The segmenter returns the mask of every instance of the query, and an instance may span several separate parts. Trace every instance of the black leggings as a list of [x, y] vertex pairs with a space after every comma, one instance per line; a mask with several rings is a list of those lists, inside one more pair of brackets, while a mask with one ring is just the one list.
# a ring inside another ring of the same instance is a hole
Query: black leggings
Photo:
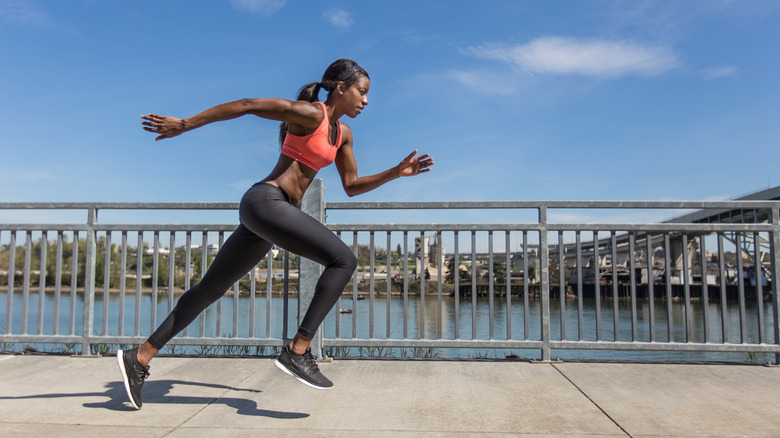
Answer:
[[274, 244], [284, 249], [324, 265], [325, 269], [319, 279], [310, 305], [298, 330], [299, 334], [311, 338], [341, 294], [356, 268], [357, 260], [351, 250], [324, 225], [291, 204], [282, 190], [268, 183], [256, 183], [242, 198], [239, 209], [241, 223], [225, 242], [201, 281], [182, 295], [171, 313], [147, 341], [158, 350], [193, 321], [207, 307], [224, 295], [227, 289], [258, 264]]

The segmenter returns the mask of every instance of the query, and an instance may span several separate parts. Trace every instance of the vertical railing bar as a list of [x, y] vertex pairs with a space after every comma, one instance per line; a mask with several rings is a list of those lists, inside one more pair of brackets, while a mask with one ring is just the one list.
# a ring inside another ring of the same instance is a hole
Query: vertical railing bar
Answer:
[[736, 259], [738, 275], [738, 290], [739, 310], [740, 332], [740, 343], [746, 343], [746, 324], [745, 295], [744, 272], [742, 257], [742, 233], [736, 233], [735, 241], [736, 245]]
[[443, 310], [442, 305], [442, 274], [443, 268], [442, 263], [443, 259], [442, 254], [442, 240], [441, 231], [437, 231], [436, 237], [437, 243], [436, 263], [437, 267], [437, 324], [438, 328], [437, 339], [443, 339], [442, 330], [443, 332], [442, 321], [442, 314]]
[[704, 342], [709, 344], [710, 340], [709, 301], [709, 289], [707, 275], [707, 271], [708, 267], [706, 255], [705, 235], [699, 236], [700, 246], [700, 262], [702, 287], [703, 319], [703, 328]]
[[762, 282], [763, 276], [763, 267], [760, 249], [759, 233], [754, 232], [753, 236], [754, 252], [754, 265], [756, 273], [755, 278], [756, 285], [755, 289], [758, 320], [758, 342], [761, 344], [765, 343], [764, 309], [763, 294], [763, 286]]
[[40, 247], [41, 254], [40, 255], [39, 283], [38, 310], [37, 335], [43, 335], [43, 326], [45, 307], [45, 292], [47, 272], [48, 233], [46, 230], [41, 232]]
[[[208, 231], [204, 230], [201, 234], [201, 263], [200, 280], [201, 282], [208, 268]], [[204, 310], [200, 315], [200, 325], [199, 334], [200, 338], [205, 337], [206, 327], [206, 313]], [[215, 335], [219, 336], [219, 332]], [[217, 314], [219, 315], [219, 311]]]
[[370, 230], [369, 237], [369, 262], [370, 266], [369, 275], [369, 338], [374, 339], [374, 327], [375, 323], [374, 316], [374, 300], [375, 286], [374, 282], [375, 260], [375, 232]]
[[27, 327], [28, 323], [29, 303], [29, 290], [31, 267], [31, 251], [32, 253], [31, 244], [31, 231], [27, 230], [25, 232], [25, 247], [24, 270], [23, 298], [22, 305], [22, 321], [21, 334], [28, 334]]
[[495, 319], [494, 310], [494, 283], [495, 279], [494, 272], [493, 234], [493, 233], [492, 229], [491, 231], [488, 231], [488, 295], [489, 340], [494, 340], [494, 317]]
[[425, 330], [425, 296], [426, 292], [425, 287], [426, 264], [427, 266], [426, 257], [425, 232], [421, 230], [420, 235], [420, 269], [418, 273], [420, 277], [420, 300], [419, 327], [418, 334], [419, 339], [423, 339], [426, 337]]
[[471, 230], [471, 264], [472, 272], [471, 276], [472, 296], [471, 295], [472, 301], [471, 313], [472, 319], [472, 340], [477, 339], [477, 291], [476, 250], [476, 232]]
[[619, 293], [618, 288], [619, 286], [617, 270], [617, 240], [616, 231], [611, 231], [611, 254], [612, 262], [611, 260], [612, 274], [612, 290], [613, 324], [614, 333], [613, 340], [616, 341], [620, 341], [619, 316]]
[[12, 230], [11, 229], [9, 237], [9, 258], [8, 281], [8, 293], [7, 300], [6, 327], [5, 332], [9, 334], [13, 333], [13, 311], [14, 293], [15, 275], [16, 253], [16, 231]]
[[[222, 330], [222, 310], [225, 293], [216, 301], [216, 306], [215, 337], [223, 337]], [[224, 240], [224, 232], [220, 231], [218, 234], [218, 251], [222, 247]], [[206, 271], [204, 270], [201, 276], [201, 282]], [[235, 292], [235, 286], [234, 289], [234, 302], [236, 297]], [[206, 254], [208, 254], [208, 246], [207, 250]]]
[[460, 316], [460, 286], [459, 282], [460, 272], [459, 267], [460, 263], [459, 256], [459, 231], [454, 231], [454, 244], [453, 269], [455, 297], [454, 324], [454, 339], [460, 339], [459, 327], [460, 321], [459, 314]]
[[[273, 287], [273, 246], [266, 255], [266, 317], [265, 338], [271, 338], [272, 315]], [[300, 312], [300, 294], [298, 306]], [[286, 343], [287, 338], [283, 339]]]
[[[358, 273], [359, 269], [356, 269], [353, 278], [353, 285], [352, 304], [353, 308], [352, 317], [352, 338], [355, 339], [357, 338], [357, 319], [358, 311], [357, 307], [358, 299], [358, 284], [359, 280]], [[355, 257], [359, 258], [358, 233], [354, 230], [352, 234], [353, 238], [353, 250]]]
[[[107, 336], [108, 334], [108, 328], [110, 296], [111, 259], [111, 232], [107, 231], [105, 235], [104, 273], [103, 307], [102, 335]], [[56, 308], [60, 307], [56, 304]]]
[[671, 243], [669, 234], [664, 234], [664, 244], [665, 282], [666, 296], [667, 318], [668, 342], [675, 342], [673, 328], [674, 324], [673, 320], [672, 299], [672, 293], [671, 276], [672, 272], [671, 259]]
[[[257, 267], [256, 265], [251, 268], [250, 272], [249, 287], [249, 295], [248, 299], [249, 303], [249, 313], [248, 338], [255, 338], [256, 316], [256, 283]], [[283, 339], [286, 339], [286, 336], [283, 336]]]
[[391, 339], [391, 307], [392, 285], [392, 251], [391, 247], [392, 243], [391, 238], [391, 232], [387, 231], [386, 237], [387, 241], [386, 246], [386, 295], [385, 299], [386, 311], [386, 338]]
[[142, 289], [143, 267], [143, 232], [138, 230], [137, 235], [136, 264], [137, 262], [136, 271], [136, 284], [135, 303], [134, 326], [134, 336], [140, 336], [140, 323], [141, 305]]
[[69, 335], [75, 335], [76, 294], [77, 295], [78, 268], [79, 240], [79, 233], [75, 230], [73, 233], [72, 257], [71, 266], [71, 277], [70, 294]]
[[584, 314], [583, 291], [582, 251], [581, 238], [581, 233], [578, 229], [576, 232], [576, 259], [577, 281], [578, 320], [578, 340], [580, 341], [584, 340]]
[[[284, 283], [283, 288], [283, 314], [282, 319], [283, 327], [282, 331], [283, 335], [281, 339], [288, 340], [289, 310], [289, 287], [290, 279], [289, 274], [290, 262], [289, 251], [284, 250], [283, 267], [284, 271], [283, 278]], [[256, 295], [252, 294], [252, 301], [254, 307], [255, 296]], [[297, 276], [300, 280], [300, 275]]]
[[649, 309], [649, 320], [650, 342], [656, 342], [655, 315], [655, 306], [654, 273], [653, 267], [654, 252], [652, 242], [652, 237], [649, 233], [645, 234], [646, 242], [646, 266], [648, 291]]
[[542, 343], [541, 354], [541, 361], [551, 361], [551, 351], [549, 346], [551, 338], [550, 329], [550, 273], [549, 266], [550, 262], [549, 257], [549, 231], [546, 226], [547, 224], [547, 207], [540, 207], [538, 210], [539, 223], [544, 227], [539, 231], [539, 240], [540, 252], [538, 256], [540, 260], [540, 284], [541, 306], [541, 339]]
[[511, 247], [510, 245], [511, 241], [510, 230], [505, 230], [505, 249], [506, 293], [505, 297], [506, 299], [506, 325], [507, 334], [506, 339], [511, 341], [512, 337], [512, 311], [511, 266]]
[[151, 311], [150, 333], [154, 332], [157, 326], [157, 307], [158, 291], [159, 275], [158, 271], [159, 267], [159, 253], [160, 246], [159, 235], [159, 231], [154, 231], [153, 241], [154, 239], [153, 258], [152, 287], [151, 306], [152, 310]]
[[528, 234], [527, 230], [523, 230], [523, 244], [522, 248], [523, 254], [523, 295], [524, 309], [523, 328], [524, 326], [523, 335], [523, 340], [529, 340], [529, 281], [528, 258]]
[[727, 273], [725, 264], [723, 233], [717, 233], [718, 251], [718, 260], [720, 297], [721, 317], [721, 321], [722, 343], [728, 343], [728, 323], [727, 300]]
[[[57, 234], [56, 258], [55, 275], [55, 282], [53, 318], [52, 322], [54, 335], [59, 335], [59, 329], [60, 308], [61, 294], [61, 281], [63, 261], [63, 231], [59, 230]], [[104, 328], [107, 317], [107, 313], [104, 305], [104, 310], [103, 314], [104, 320]], [[102, 333], [105, 334], [105, 328]]]
[[126, 273], [127, 259], [127, 230], [123, 230], [121, 235], [122, 245], [120, 259], [121, 257], [120, 276], [120, 286], [119, 307], [118, 330], [118, 335], [123, 337], [124, 331], [124, 315], [125, 305], [126, 285], [127, 271]]
[[169, 253], [168, 258], [169, 270], [168, 283], [167, 294], [168, 302], [167, 309], [167, 313], [172, 312], [174, 298], [175, 276], [175, 232], [171, 230], [169, 237]]
[[566, 326], [565, 322], [566, 314], [566, 294], [565, 267], [564, 265], [565, 261], [564, 253], [565, 249], [563, 242], [563, 231], [558, 231], [558, 262], [559, 294], [560, 310], [559, 308], [560, 318], [560, 340], [566, 340]]
[[600, 244], [597, 230], [593, 230], [593, 237], [594, 259], [594, 294], [596, 302], [596, 340], [601, 342], [602, 334], [601, 307], [601, 266], [599, 248]]
[[233, 286], [233, 298], [232, 335], [233, 339], [238, 337], [238, 330], [239, 310], [240, 288], [239, 281], [236, 281]]
[[404, 230], [403, 235], [403, 289], [403, 338], [408, 340], [408, 232]]
[[[192, 274], [191, 258], [192, 256], [191, 252], [192, 236], [191, 231], [187, 231], [185, 235], [185, 267], [184, 290], [185, 292], [189, 290], [191, 281], [190, 277]], [[183, 334], [184, 338], [188, 336], [188, 332], [189, 326], [184, 328]]]
[[636, 247], [636, 233], [632, 231], [629, 234], [629, 264], [630, 292], [631, 310], [632, 342], [638, 342], [637, 300], [636, 273], [635, 245]]
[[691, 331], [692, 333], [692, 317], [691, 310], [690, 287], [690, 276], [689, 274], [690, 268], [688, 260], [688, 247], [689, 243], [687, 234], [683, 234], [682, 239], [682, 253], [683, 271], [682, 276], [684, 287], [684, 304], [685, 326], [685, 342], [692, 342]]
[[97, 221], [97, 209], [91, 207], [88, 211], [86, 243], [84, 289], [82, 321], [82, 337], [83, 337], [81, 354], [87, 356], [92, 356], [92, 346], [91, 339], [94, 334], [94, 315], [95, 283], [96, 277], [95, 273], [97, 252], [96, 249], [96, 239], [95, 224]]
[[683, 281], [683, 291], [685, 295], [685, 342], [691, 342], [691, 321], [692, 317], [691, 312], [691, 293], [690, 272], [691, 268], [688, 262], [688, 235], [684, 233], [682, 237], [683, 245], [682, 253], [683, 261], [683, 273], [682, 277]]

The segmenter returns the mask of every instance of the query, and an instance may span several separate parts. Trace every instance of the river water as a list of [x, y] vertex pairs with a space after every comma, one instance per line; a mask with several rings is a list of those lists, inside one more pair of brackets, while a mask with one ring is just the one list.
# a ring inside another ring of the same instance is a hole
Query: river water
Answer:
[[[439, 319], [439, 299], [434, 295], [427, 295], [423, 301], [419, 296], [409, 296], [405, 307], [403, 296], [392, 296], [390, 302], [389, 339], [404, 339], [404, 315], [407, 321], [406, 338], [447, 339], [539, 340], [541, 336], [541, 303], [536, 297], [529, 300], [527, 325], [522, 298], [512, 297], [510, 304], [504, 297], [496, 297], [492, 305], [493, 325], [492, 338], [490, 331], [491, 306], [488, 297], [478, 297], [475, 308], [470, 297], [461, 298], [457, 304], [454, 297], [441, 297], [441, 315]], [[371, 336], [370, 309], [373, 305], [373, 338], [388, 339], [387, 310], [385, 296], [355, 301], [345, 294], [323, 324], [325, 338], [353, 338], [367, 339]], [[669, 352], [649, 351], [638, 352], [630, 351], [554, 350], [551, 356], [566, 359], [628, 360], [743, 361], [767, 362], [774, 360], [774, 354]], [[190, 325], [188, 333], [198, 335], [203, 321], [206, 336], [233, 336], [233, 296], [222, 297], [220, 326], [216, 327], [218, 308], [216, 303]], [[551, 340], [560, 340], [562, 326], [565, 340], [578, 341], [580, 326], [577, 299], [567, 299], [561, 322], [561, 306], [558, 299], [552, 299], [550, 312]], [[266, 333], [268, 304], [264, 295], [254, 298], [255, 312], [253, 337], [282, 338], [283, 297], [274, 295], [271, 299], [271, 333]], [[123, 335], [147, 336], [152, 333], [151, 294], [141, 294], [139, 328], [135, 331], [136, 295], [128, 293], [124, 296]], [[435, 349], [424, 354], [447, 358], [503, 358], [510, 354], [526, 358], [539, 358], [538, 349], [489, 350], [467, 349]], [[597, 336], [595, 299], [583, 299], [582, 340], [595, 341]], [[759, 339], [758, 304], [752, 301], [745, 304], [744, 334], [746, 343], [756, 343]], [[665, 300], [655, 299], [655, 336], [657, 342], [669, 342], [667, 305]], [[632, 341], [631, 306], [630, 300], [618, 300], [619, 341]], [[637, 300], [637, 341], [650, 341], [650, 301]], [[700, 301], [692, 301], [690, 342], [704, 342], [704, 307]], [[727, 341], [740, 344], [740, 311], [738, 302], [728, 301], [727, 306]], [[672, 337], [675, 342], [686, 342], [684, 302], [672, 301]], [[708, 305], [710, 343], [721, 343], [723, 339], [720, 302], [713, 302]], [[612, 300], [601, 301], [601, 341], [614, 341], [614, 323]], [[250, 297], [239, 296], [237, 324], [239, 338], [250, 336]], [[120, 295], [112, 292], [108, 299], [108, 314], [107, 335], [119, 335]], [[58, 334], [70, 333], [71, 295], [65, 292], [59, 298]], [[45, 295], [42, 334], [54, 334], [53, 318], [55, 303], [55, 294], [48, 291]], [[38, 333], [38, 290], [29, 293], [27, 333]], [[764, 302], [763, 307], [765, 344], [775, 344], [774, 317], [770, 302]], [[352, 348], [336, 350], [337, 354], [358, 355], [411, 355], [415, 352], [388, 349], [372, 350]], [[22, 333], [22, 292], [16, 291], [13, 299], [12, 334]], [[95, 297], [95, 333], [103, 335], [103, 292], [98, 290]], [[83, 294], [75, 294], [74, 334], [80, 334], [82, 329]], [[157, 301], [156, 323], [161, 322], [170, 311], [167, 295], [159, 295]], [[0, 333], [6, 333], [8, 293], [0, 294]], [[287, 334], [295, 334], [297, 296], [289, 299], [290, 315]], [[198, 353], [197, 347], [177, 347], [176, 352]], [[34, 346], [40, 350], [57, 351], [53, 346]], [[336, 308], [349, 308], [353, 313], [337, 313]], [[6, 349], [19, 350], [23, 346], [7, 344]], [[419, 324], [424, 309], [424, 327]], [[511, 307], [509, 318], [506, 310]]]

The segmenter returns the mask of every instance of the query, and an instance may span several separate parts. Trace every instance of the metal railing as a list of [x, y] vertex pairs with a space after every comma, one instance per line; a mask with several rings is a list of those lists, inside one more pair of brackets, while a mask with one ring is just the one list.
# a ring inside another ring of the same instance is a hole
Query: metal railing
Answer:
[[[780, 201], [651, 201], [402, 202], [398, 203], [325, 202], [323, 185], [317, 183], [308, 192], [302, 208], [322, 220], [328, 211], [446, 211], [450, 218], [461, 210], [532, 211], [538, 220], [521, 223], [464, 223], [328, 224], [357, 254], [362, 263], [342, 298], [320, 330], [315, 348], [480, 349], [539, 350], [541, 360], [551, 360], [553, 351], [574, 350], [588, 352], [600, 350], [771, 354], [780, 362], [780, 337], [776, 277], [780, 244]], [[0, 282], [7, 277], [6, 303], [0, 343], [80, 344], [82, 354], [91, 354], [99, 344], [135, 344], [143, 342], [172, 307], [177, 293], [188, 289], [207, 268], [210, 257], [236, 225], [112, 224], [98, 223], [98, 212], [109, 210], [235, 210], [236, 203], [0, 203], [0, 210], [87, 210], [86, 224], [0, 224]], [[250, 275], [204, 313], [184, 334], [173, 339], [170, 345], [240, 346], [278, 347], [294, 328], [295, 315], [310, 299], [320, 268], [301, 259], [297, 282], [287, 253], [264, 260]], [[699, 209], [706, 211], [760, 211], [769, 222], [737, 223], [558, 223], [547, 220], [551, 211], [584, 209], [619, 211]]]

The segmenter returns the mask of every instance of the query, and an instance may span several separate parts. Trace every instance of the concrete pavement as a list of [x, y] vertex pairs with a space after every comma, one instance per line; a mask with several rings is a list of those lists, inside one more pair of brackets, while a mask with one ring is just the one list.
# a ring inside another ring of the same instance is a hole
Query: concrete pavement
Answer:
[[345, 436], [349, 437], [592, 436], [780, 436], [780, 368], [751, 365], [610, 363], [597, 362], [530, 363], [526, 361], [339, 359], [320, 367], [336, 386], [328, 391], [312, 390], [280, 372], [269, 358], [183, 358], [159, 357], [152, 362], [151, 375], [144, 388], [144, 406], [139, 412], [129, 407], [114, 357], [92, 358], [40, 355], [0, 355], [0, 436], [7, 437], [202, 437], [272, 436], [277, 437]]

